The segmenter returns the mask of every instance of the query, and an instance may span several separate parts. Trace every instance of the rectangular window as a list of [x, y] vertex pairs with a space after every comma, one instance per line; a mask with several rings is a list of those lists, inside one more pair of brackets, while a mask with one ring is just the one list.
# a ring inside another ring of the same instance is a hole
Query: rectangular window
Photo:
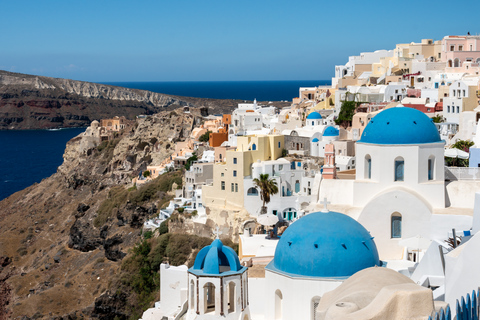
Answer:
[[277, 215], [278, 210], [277, 212], [277, 210], [273, 210], [273, 215]]
[[237, 171], [235, 170], [233, 170], [233, 177], [236, 177], [237, 175]]
[[233, 158], [233, 164], [237, 164], [237, 158]]
[[466, 97], [466, 90], [463, 90], [463, 97]]
[[234, 192], [234, 183], [231, 183], [231, 192]]
[[238, 192], [238, 183], [235, 183], [235, 192]]
[[450, 47], [450, 51], [454, 51], [454, 45], [451, 45]]
[[458, 51], [463, 51], [463, 46], [461, 45], [459, 45]]
[[457, 108], [457, 113], [460, 113], [460, 109], [458, 105]]
[[221, 190], [225, 190], [225, 181], [221, 181]]
[[281, 142], [278, 142], [278, 148], [281, 148]]
[[224, 173], [221, 173], [221, 177], [224, 177]]
[[470, 51], [473, 51], [473, 46], [474, 45], [470, 44]]

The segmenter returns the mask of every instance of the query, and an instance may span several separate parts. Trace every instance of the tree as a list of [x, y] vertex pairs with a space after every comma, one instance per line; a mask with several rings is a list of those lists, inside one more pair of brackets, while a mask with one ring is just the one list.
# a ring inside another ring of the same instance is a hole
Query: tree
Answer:
[[338, 117], [335, 121], [336, 125], [341, 125], [345, 128], [347, 128], [352, 122], [353, 116], [355, 113], [355, 111], [357, 104], [355, 101], [343, 101], [341, 107]]
[[211, 131], [207, 131], [207, 132], [200, 136], [199, 139], [200, 142], [209, 142], [209, 139]]
[[145, 178], [150, 176], [151, 175], [150, 171], [147, 170], [143, 172], [143, 175]]
[[263, 201], [262, 209], [261, 210], [261, 214], [265, 214], [267, 210], [266, 206], [270, 201], [270, 196], [278, 193], [278, 189], [276, 181], [273, 179], [269, 179], [269, 174], [260, 174], [259, 178], [257, 178], [253, 179], [253, 180], [255, 187], [260, 189], [260, 194], [261, 198]]
[[187, 159], [185, 166], [185, 169], [188, 171], [193, 162], [198, 160], [197, 156], [194, 152], [193, 155]]
[[443, 116], [441, 116], [440, 114], [432, 117], [432, 121], [435, 123], [440, 123], [444, 122], [444, 120]]
[[[445, 162], [447, 166], [449, 166], [468, 167], [469, 165], [469, 159], [461, 159], [445, 157]], [[459, 140], [451, 146], [453, 147], [451, 148], [455, 148], [463, 151], [469, 153], [469, 149], [474, 145], [474, 142], [469, 140]]]

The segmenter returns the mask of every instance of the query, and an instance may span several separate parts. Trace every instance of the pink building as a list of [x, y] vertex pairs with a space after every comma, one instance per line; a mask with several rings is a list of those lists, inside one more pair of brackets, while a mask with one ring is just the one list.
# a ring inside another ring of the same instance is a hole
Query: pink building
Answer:
[[480, 60], [480, 36], [474, 36], [468, 35], [466, 36], [447, 36], [443, 38], [442, 42], [442, 46], [441, 61], [446, 62], [447, 64], [447, 68], [461, 68], [465, 65], [469, 65], [472, 67], [478, 67]]

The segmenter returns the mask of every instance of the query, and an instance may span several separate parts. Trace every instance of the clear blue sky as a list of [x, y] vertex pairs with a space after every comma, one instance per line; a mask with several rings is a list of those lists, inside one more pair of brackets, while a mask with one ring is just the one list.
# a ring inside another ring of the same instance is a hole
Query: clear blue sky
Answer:
[[224, 0], [159, 0], [155, 1], [63, 0], [53, 1], [43, 0], [21, 1], [0, 0], [2, 15], [0, 19], [0, 69], [17, 72], [90, 81], [158, 81], [247, 80], [306, 80], [329, 79], [333, 76], [335, 64], [345, 64], [349, 55], [381, 49], [393, 49], [396, 43], [418, 42], [423, 38], [440, 39], [449, 34], [456, 35], [480, 33], [478, 18], [480, 1], [404, 1], [400, 2], [368, 0], [319, 1], [247, 0], [240, 1]]

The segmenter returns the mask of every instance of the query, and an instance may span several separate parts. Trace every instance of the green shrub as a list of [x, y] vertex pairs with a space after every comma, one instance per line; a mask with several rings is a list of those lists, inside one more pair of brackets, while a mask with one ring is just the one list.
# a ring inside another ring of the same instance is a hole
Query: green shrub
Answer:
[[211, 131], [207, 131], [207, 132], [201, 135], [198, 140], [201, 142], [209, 142], [209, 136], [210, 138]]
[[159, 234], [162, 235], [168, 233], [168, 218], [167, 220], [163, 221], [160, 226], [159, 229]]
[[184, 212], [184, 208], [182, 207], [181, 207], [176, 210], [180, 213], [183, 213]]
[[149, 239], [153, 237], [153, 232], [149, 230], [144, 233], [143, 234], [144, 239]]
[[147, 170], [143, 172], [143, 175], [145, 178], [150, 176], [150, 174], [151, 176], [150, 171]]

